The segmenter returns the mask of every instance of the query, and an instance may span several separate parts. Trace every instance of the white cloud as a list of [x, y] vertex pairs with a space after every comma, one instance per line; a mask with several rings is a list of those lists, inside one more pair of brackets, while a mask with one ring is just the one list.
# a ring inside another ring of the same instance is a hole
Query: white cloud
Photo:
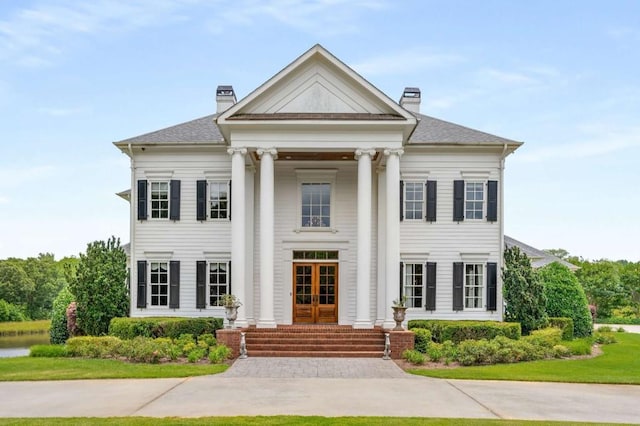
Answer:
[[426, 69], [444, 67], [465, 61], [464, 57], [456, 54], [452, 54], [432, 52], [422, 48], [412, 48], [393, 53], [389, 53], [367, 59], [358, 63], [353, 64], [353, 68], [360, 73], [364, 75], [400, 74], [408, 72], [414, 72]]
[[0, 195], [0, 205], [4, 204], [8, 204], [10, 203], [10, 199], [8, 197]]

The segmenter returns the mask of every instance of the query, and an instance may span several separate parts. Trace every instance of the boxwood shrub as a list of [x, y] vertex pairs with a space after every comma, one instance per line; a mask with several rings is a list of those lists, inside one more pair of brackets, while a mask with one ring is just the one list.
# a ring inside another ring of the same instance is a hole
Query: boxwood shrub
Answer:
[[430, 331], [426, 329], [420, 328], [415, 328], [411, 331], [413, 331], [415, 336], [414, 345], [414, 349], [422, 354], [426, 354], [428, 349], [429, 344], [432, 342], [432, 336]]
[[572, 318], [564, 317], [550, 317], [548, 320], [548, 326], [558, 328], [562, 331], [562, 341], [568, 341], [573, 340], [574, 336], [574, 324]]
[[223, 319], [219, 318], [192, 318], [170, 317], [162, 317], [152, 318], [115, 318], [111, 320], [109, 327], [109, 335], [117, 337], [121, 339], [132, 339], [136, 337], [151, 337], [155, 338], [162, 337], [176, 339], [185, 334], [191, 334], [194, 338], [203, 334], [214, 334], [216, 330], [223, 328]]
[[498, 336], [504, 336], [516, 340], [521, 337], [521, 327], [519, 323], [513, 323], [490, 321], [477, 321], [463, 320], [459, 321], [439, 320], [410, 320], [408, 323], [408, 329], [423, 328], [431, 332], [433, 341], [440, 343], [450, 340], [455, 343], [459, 343], [465, 340], [476, 340], [485, 339], [490, 340]]

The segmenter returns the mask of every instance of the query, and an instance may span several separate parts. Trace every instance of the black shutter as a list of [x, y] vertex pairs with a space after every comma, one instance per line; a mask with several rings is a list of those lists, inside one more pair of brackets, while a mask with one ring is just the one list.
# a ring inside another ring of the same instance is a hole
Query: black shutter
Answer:
[[487, 307], [486, 307], [488, 311], [496, 311], [497, 307], [497, 264], [490, 261], [487, 265]]
[[206, 307], [206, 261], [197, 261], [196, 282], [196, 309], [205, 309]]
[[464, 221], [464, 180], [454, 180], [454, 206], [453, 221]]
[[231, 216], [232, 210], [231, 206], [232, 188], [232, 182], [233, 181], [229, 180], [228, 189], [228, 205], [227, 203], [228, 211], [228, 219], [231, 220]]
[[228, 294], [232, 294], [232, 282], [231, 265], [231, 261], [229, 261], [228, 264], [228, 273], [227, 277], [228, 281]]
[[402, 179], [400, 182], [400, 221], [403, 221], [404, 217], [404, 182]]
[[147, 284], [146, 280], [147, 266], [147, 261], [138, 261], [137, 264], [137, 308], [146, 308], [146, 292]]
[[170, 220], [180, 220], [180, 209], [181, 187], [181, 180], [171, 180], [170, 185], [170, 209], [169, 216]]
[[397, 300], [401, 300], [403, 296], [403, 290], [404, 266], [403, 262], [400, 262], [400, 272], [399, 279], [400, 277], [399, 284], [399, 299]]
[[179, 298], [180, 282], [180, 261], [171, 261], [169, 266], [170, 270], [169, 293], [169, 308], [174, 309], [178, 309], [180, 297]]
[[487, 201], [488, 199], [487, 208], [487, 221], [493, 222], [497, 221], [498, 188], [497, 181], [491, 180], [487, 182]]
[[425, 184], [426, 194], [426, 220], [432, 222], [436, 221], [436, 216], [437, 194], [437, 181], [429, 180]]
[[436, 310], [436, 262], [426, 262], [426, 292], [425, 309], [433, 311]]
[[197, 180], [197, 220], [203, 221], [206, 220], [206, 208], [207, 202], [206, 198], [207, 188], [207, 180]]
[[138, 220], [147, 220], [147, 180], [138, 180], [137, 185], [138, 214], [137, 215]]
[[464, 279], [463, 262], [454, 262], [453, 267], [453, 311], [459, 311], [463, 310], [463, 295]]

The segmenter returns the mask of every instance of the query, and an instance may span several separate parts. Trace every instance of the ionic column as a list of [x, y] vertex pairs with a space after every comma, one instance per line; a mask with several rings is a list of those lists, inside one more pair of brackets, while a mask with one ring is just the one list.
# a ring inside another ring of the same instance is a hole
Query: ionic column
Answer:
[[370, 317], [371, 256], [371, 233], [372, 227], [371, 190], [372, 186], [371, 181], [372, 176], [371, 167], [371, 161], [376, 151], [372, 149], [359, 149], [355, 151], [355, 156], [358, 161], [358, 182], [357, 205], [357, 277], [356, 300], [356, 318], [353, 328], [372, 328], [373, 324]]
[[[245, 243], [246, 239], [245, 208], [245, 156], [247, 152], [247, 148], [230, 148], [226, 151], [232, 156], [231, 214], [232, 212], [231, 225], [231, 277], [232, 281], [231, 285], [233, 293], [247, 306], [245, 298], [245, 272], [246, 268]], [[238, 311], [238, 316], [235, 323], [237, 327], [247, 327], [247, 317], [246, 308], [240, 308]]]
[[386, 149], [383, 154], [387, 156], [386, 167], [386, 257], [386, 303], [385, 318], [383, 328], [393, 328], [395, 324], [393, 318], [391, 306], [393, 301], [399, 297], [400, 249], [399, 222], [400, 196], [399, 192], [400, 188], [400, 156], [404, 153], [403, 149]]
[[277, 150], [273, 148], [268, 149], [258, 149], [257, 152], [261, 159], [260, 170], [260, 312], [258, 321], [256, 326], [260, 328], [275, 328], [276, 324], [274, 316], [274, 161], [277, 155]]

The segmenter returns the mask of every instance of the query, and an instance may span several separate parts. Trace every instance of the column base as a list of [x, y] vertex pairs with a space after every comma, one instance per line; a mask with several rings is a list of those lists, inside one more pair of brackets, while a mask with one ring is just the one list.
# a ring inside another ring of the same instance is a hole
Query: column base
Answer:
[[382, 324], [382, 328], [386, 330], [392, 330], [396, 325], [395, 321], [391, 319], [386, 319]]
[[268, 320], [260, 319], [256, 324], [256, 328], [276, 328], [277, 326], [275, 320]]
[[[245, 319], [239, 319], [234, 322], [234, 328], [245, 328], [249, 326], [249, 324], [247, 320]], [[225, 325], [227, 325], [227, 321], [225, 319]]]
[[372, 322], [371, 321], [363, 320], [357, 320], [353, 323], [352, 327], [355, 329], [372, 329], [374, 326]]

